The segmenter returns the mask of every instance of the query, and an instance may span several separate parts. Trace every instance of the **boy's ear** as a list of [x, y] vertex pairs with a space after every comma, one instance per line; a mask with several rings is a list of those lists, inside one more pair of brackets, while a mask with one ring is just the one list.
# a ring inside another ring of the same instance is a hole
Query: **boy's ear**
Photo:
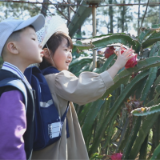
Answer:
[[8, 51], [9, 52], [12, 54], [16, 54], [15, 55], [19, 53], [18, 49], [17, 48], [15, 43], [13, 42], [8, 42], [6, 46], [6, 48]]

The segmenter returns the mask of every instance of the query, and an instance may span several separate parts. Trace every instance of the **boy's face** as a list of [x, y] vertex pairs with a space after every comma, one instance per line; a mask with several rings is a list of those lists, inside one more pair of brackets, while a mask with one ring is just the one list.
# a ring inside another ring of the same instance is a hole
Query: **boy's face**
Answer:
[[71, 64], [72, 58], [72, 53], [71, 55], [72, 49], [68, 48], [67, 43], [67, 41], [64, 37], [60, 46], [59, 44], [59, 46], [56, 51], [52, 58], [53, 58], [54, 64], [55, 62], [55, 67], [60, 71], [64, 70], [68, 70], [69, 66], [70, 62]]
[[24, 63], [29, 65], [35, 63], [40, 63], [42, 61], [43, 53], [42, 48], [39, 44], [37, 38], [37, 36], [34, 29], [30, 27], [28, 27], [24, 29], [20, 34], [20, 39], [17, 44], [18, 46], [19, 55]]

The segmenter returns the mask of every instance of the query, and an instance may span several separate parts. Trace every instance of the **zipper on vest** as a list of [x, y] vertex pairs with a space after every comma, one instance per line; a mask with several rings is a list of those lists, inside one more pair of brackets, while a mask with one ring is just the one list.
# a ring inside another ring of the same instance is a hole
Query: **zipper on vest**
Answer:
[[32, 91], [34, 99], [36, 99], [36, 92], [33, 88]]

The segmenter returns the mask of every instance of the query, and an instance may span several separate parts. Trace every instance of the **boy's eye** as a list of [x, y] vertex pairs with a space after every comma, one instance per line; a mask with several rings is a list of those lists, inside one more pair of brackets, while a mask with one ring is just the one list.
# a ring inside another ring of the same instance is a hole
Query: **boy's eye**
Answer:
[[31, 39], [35, 41], [37, 39], [33, 38]]

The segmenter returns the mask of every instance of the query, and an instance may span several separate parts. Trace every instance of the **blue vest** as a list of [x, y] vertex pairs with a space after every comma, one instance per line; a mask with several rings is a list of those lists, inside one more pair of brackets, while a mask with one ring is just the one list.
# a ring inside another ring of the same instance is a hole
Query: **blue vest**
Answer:
[[25, 149], [27, 160], [31, 159], [33, 147], [34, 131], [34, 118], [35, 112], [34, 114], [35, 109], [34, 100], [33, 96], [32, 89], [28, 88], [28, 86], [16, 75], [9, 71], [8, 71], [1, 69], [0, 70], [0, 95], [7, 91], [14, 90], [19, 90], [23, 94], [25, 102], [26, 112], [27, 124], [27, 128], [26, 133], [25, 131], [23, 138], [24, 136], [24, 141]]
[[[35, 104], [36, 108], [35, 113], [35, 119], [34, 144], [33, 149], [36, 150], [42, 149], [60, 139], [62, 130], [63, 123], [66, 117], [67, 112], [69, 107], [69, 102], [67, 107], [66, 105], [66, 110], [62, 117], [61, 118], [56, 107], [49, 88], [46, 80], [44, 76], [45, 75], [53, 73], [57, 73], [59, 72], [56, 68], [52, 67], [47, 68], [42, 71], [38, 68], [35, 65], [34, 67], [30, 67], [26, 69], [25, 74], [24, 72], [25, 75], [32, 87], [35, 91]], [[66, 127], [67, 133], [67, 137], [69, 137], [68, 122], [67, 125], [67, 129]]]

